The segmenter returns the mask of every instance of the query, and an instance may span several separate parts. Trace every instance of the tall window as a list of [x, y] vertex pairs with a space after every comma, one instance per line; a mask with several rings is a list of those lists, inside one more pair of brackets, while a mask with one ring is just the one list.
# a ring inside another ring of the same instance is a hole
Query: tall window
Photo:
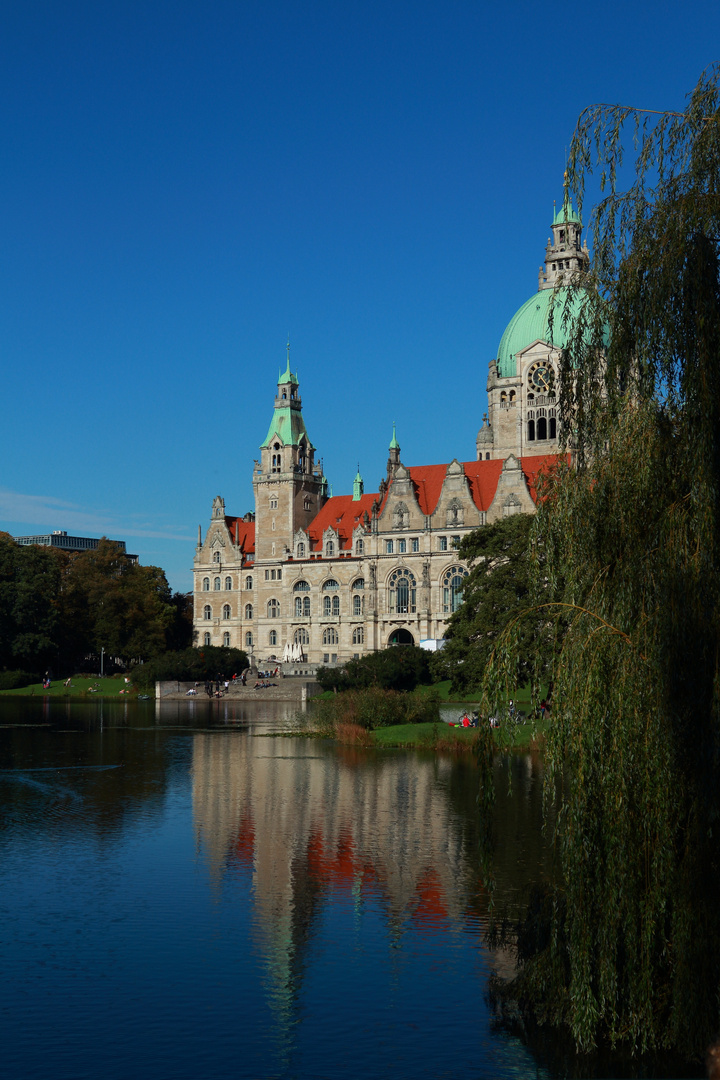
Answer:
[[389, 580], [389, 592], [390, 612], [404, 614], [416, 612], [416, 582], [413, 574], [403, 567], [394, 571]]
[[363, 611], [363, 601], [364, 599], [362, 595], [357, 594], [353, 596], [353, 615], [358, 616], [362, 615]]
[[231, 618], [231, 608], [229, 604], [223, 605], [222, 614], [223, 619], [226, 620]]
[[393, 554], [393, 540], [385, 540], [385, 550], [386, 554]]
[[300, 628], [295, 631], [294, 638], [294, 643], [302, 645], [309, 645], [309, 636], [308, 631], [304, 628]]
[[202, 584], [202, 591], [210, 591], [210, 581], [209, 577], [204, 577]]
[[468, 571], [464, 567], [456, 566], [452, 566], [444, 574], [442, 583], [443, 591], [443, 612], [449, 614], [454, 612], [460, 607], [465, 579], [468, 575]]
[[411, 552], [415, 553], [419, 552], [419, 538], [411, 538]]
[[203, 616], [205, 620], [210, 620], [212, 616], [212, 611], [210, 605], [205, 605], [204, 608]]
[[447, 551], [447, 537], [440, 537], [438, 541], [438, 549], [441, 551]]
[[364, 644], [364, 629], [361, 625], [353, 630], [352, 641], [353, 645]]
[[221, 587], [221, 581], [220, 577], [215, 577], [214, 580], [213, 584], [215, 592], [216, 591], [220, 591]]
[[247, 632], [245, 636], [245, 643], [247, 648], [252, 648], [253, 644], [253, 637], [252, 632]]
[[334, 557], [335, 549], [334, 541], [328, 540], [325, 547], [325, 553], [326, 557]]
[[355, 555], [360, 556], [364, 554], [364, 541], [361, 539], [357, 539], [355, 547]]
[[271, 599], [268, 603], [267, 608], [267, 613], [269, 618], [275, 618], [279, 617], [280, 613], [280, 606], [279, 602], [275, 599]]
[[232, 579], [229, 575], [225, 579], [225, 590], [227, 591], [231, 591], [232, 589]]
[[535, 441], [535, 422], [533, 418], [528, 421], [528, 441]]
[[253, 608], [252, 604], [247, 604], [245, 607], [245, 618], [250, 621], [253, 617]]
[[252, 590], [253, 586], [253, 581], [252, 576], [247, 576], [245, 580], [245, 590]]
[[269, 634], [269, 646], [277, 646], [277, 632], [273, 629]]
[[209, 632], [204, 633], [203, 641], [204, 645], [209, 646], [211, 643], [211, 636]]
[[334, 579], [329, 579], [323, 585], [323, 615], [327, 617], [332, 616], [338, 616], [340, 612], [340, 602], [338, 593], [339, 583]]
[[537, 425], [537, 440], [543, 440], [547, 439], [547, 422], [546, 417], [542, 416], [538, 418]]
[[216, 550], [213, 554], [213, 562], [216, 563], [220, 563], [221, 556], [219, 550]]
[[334, 627], [324, 629], [322, 641], [323, 645], [336, 645], [338, 642], [338, 637], [337, 632]]
[[296, 554], [297, 558], [305, 558], [305, 542], [298, 542]]
[[310, 616], [310, 596], [295, 596], [295, 615], [297, 618]]
[[398, 553], [403, 554], [406, 552], [406, 539], [398, 539]]
[[228, 647], [230, 646], [230, 633], [226, 631], [223, 635], [223, 646]]

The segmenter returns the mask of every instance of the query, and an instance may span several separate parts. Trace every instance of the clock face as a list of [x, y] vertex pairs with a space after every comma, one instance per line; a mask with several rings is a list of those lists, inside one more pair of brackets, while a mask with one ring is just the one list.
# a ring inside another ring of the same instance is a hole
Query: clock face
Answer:
[[528, 383], [531, 388], [539, 392], [549, 392], [553, 386], [554, 380], [554, 373], [552, 367], [548, 362], [540, 360], [535, 362], [530, 369], [528, 373]]

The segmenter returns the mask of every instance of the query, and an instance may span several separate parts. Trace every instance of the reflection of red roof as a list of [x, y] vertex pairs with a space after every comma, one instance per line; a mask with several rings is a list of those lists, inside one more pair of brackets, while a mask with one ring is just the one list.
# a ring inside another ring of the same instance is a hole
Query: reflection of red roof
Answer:
[[255, 839], [254, 822], [249, 812], [245, 812], [238, 829], [238, 833], [233, 854], [234, 859], [241, 864], [252, 867], [254, 858]]
[[314, 550], [320, 550], [324, 531], [329, 528], [334, 528], [339, 537], [339, 546], [341, 550], [351, 550], [353, 529], [362, 524], [365, 511], [370, 517], [373, 502], [379, 498], [379, 494], [365, 494], [355, 501], [351, 495], [333, 496], [325, 504], [307, 529]]
[[243, 518], [231, 517], [225, 516], [225, 522], [228, 529], [233, 543], [239, 546], [243, 556], [243, 561], [249, 560], [255, 551], [255, 521], [249, 522], [244, 521]]
[[430, 918], [434, 920], [445, 919], [448, 914], [443, 889], [436, 872], [433, 868], [429, 868], [423, 877], [418, 883], [416, 890], [418, 902], [413, 914], [415, 918]]

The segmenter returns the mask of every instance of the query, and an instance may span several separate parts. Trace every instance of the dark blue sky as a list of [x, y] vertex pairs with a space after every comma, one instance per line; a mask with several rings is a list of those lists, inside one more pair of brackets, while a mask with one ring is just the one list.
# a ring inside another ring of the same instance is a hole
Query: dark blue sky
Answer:
[[252, 509], [251, 465], [267, 429], [289, 332], [292, 368], [299, 373], [307, 427], [336, 494], [349, 491], [358, 463], [369, 491], [383, 475], [394, 419], [406, 464], [471, 459], [486, 400], [487, 367], [507, 321], [535, 289], [555, 199], [561, 199], [565, 152], [581, 109], [597, 100], [676, 110], [718, 50], [720, 5], [710, 2], [587, 5], [353, 0], [231, 2], [23, 0], [0, 11], [1, 239], [0, 317], [4, 399], [0, 487], [0, 527], [16, 533], [58, 530], [123, 538], [144, 562], [162, 565], [175, 588], [188, 588], [198, 522], [206, 526], [213, 496], [221, 493], [231, 514]]

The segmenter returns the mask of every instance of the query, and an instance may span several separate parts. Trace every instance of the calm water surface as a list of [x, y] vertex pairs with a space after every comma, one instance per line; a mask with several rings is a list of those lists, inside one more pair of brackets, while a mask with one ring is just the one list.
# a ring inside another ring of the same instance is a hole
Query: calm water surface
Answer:
[[[483, 946], [488, 900], [478, 860], [477, 773], [471, 760], [401, 751], [359, 752], [323, 741], [267, 737], [268, 732], [294, 727], [291, 707], [199, 702], [71, 705], [7, 699], [0, 703], [0, 919], [3, 968], [0, 1013], [4, 1075], [28, 1078], [174, 1078], [450, 1078], [550, 1076], [518, 1041], [493, 1031], [484, 996], [490, 970], [509, 962]], [[512, 910], [522, 903], [530, 884], [548, 870], [540, 831], [539, 762], [527, 756], [498, 768], [514, 770], [512, 798], [504, 776], [498, 775], [496, 897]]]

